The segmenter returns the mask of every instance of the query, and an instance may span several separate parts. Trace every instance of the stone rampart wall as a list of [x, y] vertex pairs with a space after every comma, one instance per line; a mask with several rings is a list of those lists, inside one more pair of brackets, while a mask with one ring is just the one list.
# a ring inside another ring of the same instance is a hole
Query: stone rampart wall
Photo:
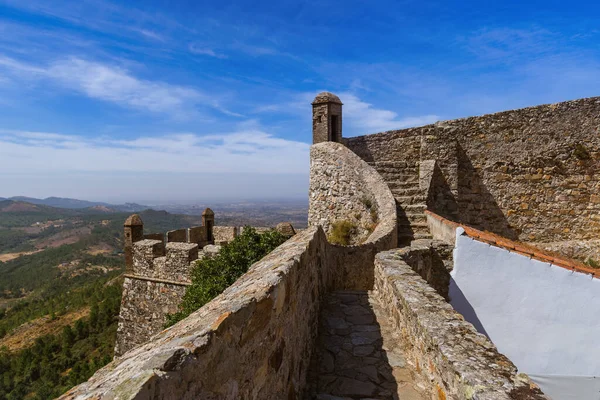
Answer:
[[465, 321], [415, 270], [420, 265], [432, 264], [430, 257], [435, 253], [416, 248], [414, 253], [410, 251], [390, 251], [379, 253], [375, 260], [375, 292], [380, 302], [386, 309], [404, 340], [408, 357], [407, 361], [413, 365], [418, 373], [418, 377], [426, 387], [433, 387], [438, 399], [468, 400], [473, 399], [499, 400], [503, 399], [538, 400], [547, 399], [536, 386], [524, 374], [517, 374], [517, 369], [510, 360], [498, 352], [494, 345], [483, 335], [478, 333], [473, 326]]
[[355, 225], [355, 233], [349, 243], [353, 245], [376, 241], [387, 234], [389, 228], [388, 224], [395, 223], [396, 216], [395, 201], [389, 189], [379, 174], [371, 167], [341, 144], [333, 142], [325, 142], [311, 146], [311, 159], [309, 201], [309, 226], [322, 226], [326, 233], [330, 235], [333, 223], [345, 221]]
[[119, 356], [131, 349], [147, 341], [152, 336], [163, 329], [167, 314], [178, 312], [178, 306], [182, 299], [187, 285], [191, 282], [191, 272], [194, 263], [198, 258], [198, 243], [169, 242], [165, 246], [161, 240], [144, 239], [133, 244], [133, 265], [127, 274], [124, 282], [115, 350], [115, 355]]
[[121, 356], [129, 350], [146, 342], [154, 334], [162, 330], [166, 319], [166, 315], [176, 313], [187, 286], [172, 282], [142, 279], [135, 277], [126, 276], [123, 285], [123, 291], [115, 349], [115, 356]]
[[313, 227], [295, 236], [256, 264], [232, 286], [219, 296], [186, 319], [159, 334], [146, 344], [131, 351], [97, 372], [90, 380], [64, 395], [64, 399], [105, 397], [112, 398], [195, 399], [299, 399], [305, 384], [307, 369], [316, 335], [321, 296], [328, 290], [332, 279], [331, 265], [325, 262], [327, 241], [321, 228]]
[[436, 184], [440, 201], [431, 210], [441, 215], [478, 228], [491, 231], [513, 239], [535, 242], [553, 242], [596, 239], [600, 234], [600, 177], [596, 172], [600, 166], [600, 98], [590, 98], [438, 123], [433, 125], [346, 139], [345, 144], [367, 162], [394, 161], [418, 162], [436, 159], [442, 178]]
[[335, 287], [341, 289], [367, 290], [373, 287], [373, 260], [377, 252], [397, 247], [397, 220], [395, 200], [384, 180], [374, 169], [341, 144], [333, 142], [324, 142], [311, 146], [311, 168], [309, 202], [309, 226], [322, 226], [326, 233], [330, 233], [335, 222], [347, 221], [352, 223], [358, 228], [350, 246], [330, 245], [331, 262], [340, 267], [335, 276]]

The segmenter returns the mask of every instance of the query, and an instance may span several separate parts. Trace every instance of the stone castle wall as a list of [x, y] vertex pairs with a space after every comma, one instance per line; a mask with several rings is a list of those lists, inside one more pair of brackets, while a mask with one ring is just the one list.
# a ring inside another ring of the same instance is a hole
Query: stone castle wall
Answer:
[[[205, 246], [214, 242], [222, 244], [232, 240], [237, 236], [238, 227], [213, 226], [210, 235], [206, 225], [176, 230], [163, 233], [143, 234], [143, 239], [133, 242], [131, 246], [131, 264], [127, 266], [123, 289], [115, 349], [115, 357], [121, 356], [131, 349], [144, 343], [163, 329], [168, 314], [176, 313], [187, 288], [191, 281], [191, 273], [197, 259], [203, 256]], [[143, 233], [143, 225], [139, 216], [140, 228]], [[208, 240], [212, 233], [215, 238]]]
[[331, 142], [324, 142], [311, 146], [311, 160], [309, 198], [309, 209], [308, 222], [310, 226], [322, 226], [326, 233], [330, 234], [334, 223], [343, 221], [351, 223], [355, 228], [350, 240], [350, 245], [360, 244], [381, 234], [387, 228], [380, 222], [387, 221], [396, 212], [394, 199], [389, 189], [379, 174], [342, 144]]
[[523, 241], [555, 243], [570, 240], [583, 241], [597, 238], [600, 232], [600, 176], [596, 172], [600, 166], [600, 98], [590, 98], [438, 123], [433, 125], [346, 139], [346, 145], [367, 162], [400, 161], [420, 162], [436, 160], [438, 175], [435, 180], [436, 201], [430, 200], [429, 208], [439, 214], [469, 225]]
[[[440, 264], [435, 260], [442, 256], [435, 247], [427, 247], [423, 240], [413, 246], [379, 253], [375, 261], [375, 295], [392, 318], [395, 328], [400, 332], [409, 356], [407, 360], [417, 372], [417, 378], [427, 387], [431, 387], [438, 399], [541, 400], [547, 399], [525, 374], [519, 374], [514, 364], [497, 350], [487, 337], [477, 332], [438, 292], [443, 289], [441, 282], [436, 282], [436, 274], [431, 275], [431, 285], [421, 276], [427, 275], [427, 270]], [[437, 292], [432, 286], [437, 286]]]
[[340, 266], [335, 277], [335, 288], [362, 290], [372, 289], [373, 283], [373, 262], [376, 252], [397, 247], [397, 220], [395, 200], [390, 190], [381, 177], [375, 170], [343, 145], [335, 142], [322, 142], [311, 147], [311, 167], [309, 197], [309, 226], [322, 226], [326, 234], [330, 233], [335, 222], [351, 222], [355, 227], [356, 231], [350, 239], [351, 246], [331, 245], [330, 250], [333, 264]]

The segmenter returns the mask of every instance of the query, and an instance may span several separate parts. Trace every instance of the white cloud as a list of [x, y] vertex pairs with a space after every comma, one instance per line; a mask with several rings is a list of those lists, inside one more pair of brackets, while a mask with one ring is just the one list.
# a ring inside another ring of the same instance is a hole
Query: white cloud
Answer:
[[348, 121], [348, 124], [362, 131], [368, 131], [361, 134], [382, 131], [425, 125], [438, 121], [440, 118], [436, 115], [427, 115], [412, 117], [406, 117], [400, 118], [396, 112], [384, 109], [375, 108], [372, 104], [362, 101], [355, 95], [351, 93], [341, 93], [340, 98], [344, 104], [343, 113], [344, 119]]
[[256, 128], [220, 135], [212, 135], [202, 136], [191, 133], [176, 134], [159, 137], [144, 137], [128, 140], [119, 140], [108, 138], [87, 138], [53, 133], [12, 131], [8, 130], [0, 131], [0, 170], [30, 173], [65, 172], [102, 172], [109, 173], [121, 171], [138, 172], [195, 172], [199, 174], [222, 173], [247, 173], [306, 174], [308, 167], [309, 144], [278, 138]]
[[206, 47], [202, 47], [195, 44], [190, 44], [189, 47], [189, 51], [194, 54], [212, 56], [210, 57], [225, 59], [223, 58], [227, 58], [227, 56], [223, 54], [215, 52], [213, 49]]
[[63, 87], [80, 93], [92, 98], [117, 104], [121, 106], [159, 113], [166, 113], [175, 117], [184, 117], [192, 113], [198, 108], [211, 108], [227, 115], [238, 117], [244, 116], [221, 106], [218, 99], [194, 88], [170, 84], [165, 82], [146, 80], [135, 77], [130, 71], [121, 67], [72, 57], [53, 62], [46, 66], [42, 65], [35, 65], [6, 57], [0, 56], [0, 70], [5, 70], [25, 80], [46, 79], [58, 84]]
[[37, 197], [46, 197], [56, 195], [87, 199], [120, 202], [129, 201], [148, 202], [192, 202], [216, 199], [283, 198], [304, 198], [308, 188], [309, 144], [274, 137], [258, 128], [249, 127], [239, 131], [220, 135], [199, 136], [193, 133], [187, 133], [122, 140], [110, 138], [88, 138], [54, 133], [0, 130], [0, 170], [5, 171], [0, 177], [0, 196], [27, 195]]
[[163, 42], [165, 42], [165, 38], [161, 35], [151, 30], [139, 28], [131, 28], [132, 31], [138, 33], [147, 38], [158, 41]]
[[91, 62], [76, 58], [72, 58], [57, 62], [51, 65], [47, 71], [48, 76], [75, 90], [83, 93], [90, 97], [112, 102], [125, 106], [157, 112], [173, 112], [183, 109], [191, 103], [195, 103], [206, 99], [204, 95], [193, 89], [169, 84], [138, 79], [123, 69], [94, 62]]

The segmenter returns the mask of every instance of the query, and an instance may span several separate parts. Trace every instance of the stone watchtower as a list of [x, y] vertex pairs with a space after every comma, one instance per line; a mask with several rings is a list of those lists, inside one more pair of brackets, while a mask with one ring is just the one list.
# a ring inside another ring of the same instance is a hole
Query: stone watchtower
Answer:
[[313, 144], [329, 141], [338, 142], [342, 142], [342, 103], [339, 97], [329, 92], [322, 92], [317, 95], [312, 103], [313, 109]]
[[207, 234], [206, 240], [211, 243], [212, 243], [214, 239], [213, 235], [214, 221], [215, 221], [214, 212], [209, 208], [207, 208], [203, 211], [202, 216], [202, 225], [207, 228], [206, 229], [206, 236]]
[[133, 243], [140, 241], [144, 239], [143, 229], [143, 223], [141, 218], [138, 214], [134, 214], [127, 218], [124, 224], [124, 245], [126, 268], [127, 273], [131, 270], [133, 263]]

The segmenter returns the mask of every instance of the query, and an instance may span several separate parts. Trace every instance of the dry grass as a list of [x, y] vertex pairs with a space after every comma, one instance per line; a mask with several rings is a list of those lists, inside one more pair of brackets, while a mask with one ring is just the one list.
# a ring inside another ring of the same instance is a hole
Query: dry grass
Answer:
[[340, 221], [333, 222], [328, 238], [329, 242], [333, 244], [343, 245], [346, 246], [350, 244], [351, 236], [355, 233], [356, 229], [356, 225], [349, 221], [344, 220]]

